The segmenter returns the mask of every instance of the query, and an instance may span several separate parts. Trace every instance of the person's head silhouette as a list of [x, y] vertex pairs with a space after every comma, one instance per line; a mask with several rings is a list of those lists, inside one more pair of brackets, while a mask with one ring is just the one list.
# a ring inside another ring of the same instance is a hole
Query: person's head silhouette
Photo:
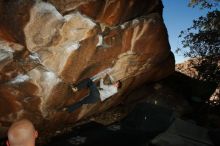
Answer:
[[7, 145], [10, 146], [35, 146], [35, 140], [38, 136], [38, 132], [35, 130], [34, 126], [31, 121], [27, 120], [28, 119], [24, 119], [15, 122], [11, 125], [8, 131], [8, 138]]

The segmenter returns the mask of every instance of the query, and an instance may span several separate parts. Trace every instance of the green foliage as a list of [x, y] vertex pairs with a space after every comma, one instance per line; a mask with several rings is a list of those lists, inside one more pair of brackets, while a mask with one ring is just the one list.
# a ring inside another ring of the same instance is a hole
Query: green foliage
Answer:
[[[189, 28], [183, 31], [181, 31], [179, 37], [183, 40], [181, 41], [183, 49], [177, 48], [176, 52], [182, 51], [185, 57], [196, 58], [199, 60], [194, 63], [194, 67], [198, 70], [199, 75], [198, 78], [205, 80], [211, 81], [220, 82], [220, 11], [216, 9], [216, 10], [209, 12], [208, 12], [206, 16], [202, 16], [194, 20], [193, 21], [193, 25]], [[210, 1], [204, 0], [191, 0], [191, 6], [194, 6], [199, 5], [204, 8], [209, 8], [215, 6], [213, 5], [215, 4], [210, 2], [214, 2], [216, 3], [220, 1], [218, 0], [214, 0]]]
[[216, 7], [220, 4], [217, 2], [220, 2], [220, 0], [190, 0], [189, 4], [188, 5], [189, 7], [193, 7], [197, 6], [201, 8], [201, 9], [205, 8], [209, 8], [210, 9], [214, 7]]
[[193, 26], [184, 31], [181, 31], [179, 37], [183, 38], [182, 42], [183, 48], [189, 48], [189, 50], [184, 53], [184, 56], [189, 57], [202, 57], [206, 56], [219, 55], [220, 53], [220, 11], [217, 10], [210, 12], [204, 17], [202, 16], [195, 20], [193, 20]]

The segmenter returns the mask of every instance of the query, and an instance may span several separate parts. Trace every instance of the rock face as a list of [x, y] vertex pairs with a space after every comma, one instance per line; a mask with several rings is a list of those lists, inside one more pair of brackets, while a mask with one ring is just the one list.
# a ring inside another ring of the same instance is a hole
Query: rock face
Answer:
[[[137, 0], [84, 0], [80, 1], [76, 0], [67, 0], [63, 1], [51, 0], [44, 2], [40, 0], [19, 0], [15, 1], [11, 0], [6, 1], [0, 0], [0, 84], [0, 126], [7, 128], [10, 123], [20, 118], [26, 117], [32, 120], [39, 129], [49, 127], [55, 128], [58, 123], [70, 122], [72, 123], [77, 121], [92, 114], [100, 112], [118, 104], [134, 89], [146, 82], [148, 83], [162, 79], [171, 74], [174, 70], [174, 59], [168, 41], [167, 31], [162, 19], [162, 4], [160, 0], [149, 0], [145, 1]], [[94, 76], [107, 70], [115, 80], [121, 80], [123, 84], [122, 89], [115, 95], [104, 102], [91, 105], [85, 105], [75, 112], [71, 114], [55, 112], [57, 109], [78, 101], [84, 97], [87, 92], [82, 90], [73, 95], [69, 83], [77, 83], [83, 79]]]
[[190, 77], [194, 78], [198, 78], [198, 70], [196, 69], [194, 64], [198, 64], [198, 60], [196, 59], [190, 59], [182, 63], [176, 64], [175, 67], [176, 71], [180, 72]]

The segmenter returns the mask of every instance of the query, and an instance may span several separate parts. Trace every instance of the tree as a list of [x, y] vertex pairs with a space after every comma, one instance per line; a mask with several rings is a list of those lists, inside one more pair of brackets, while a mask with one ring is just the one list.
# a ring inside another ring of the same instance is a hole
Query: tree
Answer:
[[202, 9], [205, 8], [209, 8], [209, 9], [213, 7], [217, 7], [218, 6], [218, 2], [220, 2], [220, 0], [190, 0], [189, 5], [188, 3], [189, 7], [193, 7], [198, 6]]
[[[202, 16], [193, 21], [193, 25], [185, 30], [180, 32], [180, 33], [179, 37], [182, 38], [182, 43], [183, 47], [182, 49], [178, 48], [176, 51], [178, 52], [182, 50], [185, 57], [196, 58], [199, 60], [193, 63], [194, 66], [197, 70], [199, 74], [198, 78], [205, 80], [213, 81], [218, 82], [220, 81], [220, 11], [216, 9], [210, 12], [208, 12], [206, 16]], [[204, 8], [208, 8], [213, 7], [217, 5], [218, 4], [214, 4], [220, 1], [218, 0], [209, 1], [205, 0], [191, 0], [190, 6], [194, 6], [199, 5]]]

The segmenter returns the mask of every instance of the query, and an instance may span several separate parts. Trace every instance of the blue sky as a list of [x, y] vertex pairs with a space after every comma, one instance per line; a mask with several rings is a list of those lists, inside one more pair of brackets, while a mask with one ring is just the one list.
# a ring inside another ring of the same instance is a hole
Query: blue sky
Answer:
[[171, 46], [171, 50], [172, 50], [175, 56], [176, 62], [177, 63], [183, 62], [185, 59], [181, 53], [176, 54], [175, 51], [178, 47], [180, 48], [182, 47], [181, 43], [181, 39], [177, 37], [179, 35], [181, 30], [184, 30], [191, 26], [192, 26], [192, 20], [206, 14], [208, 10], [202, 10], [196, 7], [197, 8], [194, 8], [188, 7], [188, 4], [189, 0], [162, 0], [164, 5], [163, 16], [165, 24], [168, 30], [169, 37], [169, 41]]

